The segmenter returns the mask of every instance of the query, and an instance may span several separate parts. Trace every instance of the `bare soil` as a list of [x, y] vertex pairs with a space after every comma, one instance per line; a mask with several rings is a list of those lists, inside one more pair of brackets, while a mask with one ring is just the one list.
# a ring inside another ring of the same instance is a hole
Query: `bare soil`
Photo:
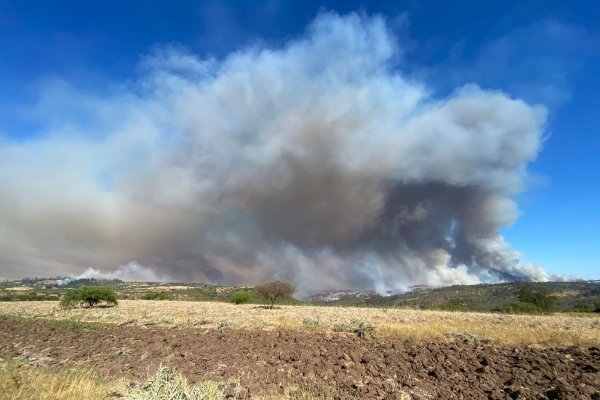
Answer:
[[458, 338], [441, 341], [413, 341], [390, 338], [363, 339], [350, 334], [326, 334], [290, 331], [275, 332], [223, 329], [144, 327], [130, 325], [71, 324], [39, 319], [1, 317], [0, 322], [0, 357], [6, 360], [25, 354], [44, 354], [49, 368], [62, 368], [66, 366], [89, 366], [107, 378], [126, 377], [140, 381], [161, 364], [178, 369], [192, 381], [237, 379], [243, 388], [238, 398], [250, 398], [260, 395], [300, 391], [310, 394], [310, 398], [365, 399], [600, 399], [600, 347], [514, 347]]

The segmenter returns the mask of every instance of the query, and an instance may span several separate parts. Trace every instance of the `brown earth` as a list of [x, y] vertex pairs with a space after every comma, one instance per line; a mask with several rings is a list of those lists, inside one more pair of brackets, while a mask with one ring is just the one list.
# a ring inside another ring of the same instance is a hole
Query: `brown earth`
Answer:
[[277, 332], [229, 330], [225, 328], [208, 330], [188, 327], [172, 328], [83, 324], [39, 319], [0, 317], [0, 357], [6, 360], [18, 356], [36, 359], [52, 368], [68, 366], [90, 366], [103, 376], [111, 378], [127, 376], [134, 380], [141, 380], [161, 364], [176, 368], [192, 381], [237, 379], [243, 388], [239, 398], [250, 398], [260, 394], [290, 392], [294, 388], [309, 393], [311, 398], [362, 399], [600, 399], [600, 347], [514, 347], [481, 342], [472, 338], [457, 338], [434, 342], [418, 342], [387, 338], [363, 339], [347, 334], [326, 335], [315, 333], [285, 331]]

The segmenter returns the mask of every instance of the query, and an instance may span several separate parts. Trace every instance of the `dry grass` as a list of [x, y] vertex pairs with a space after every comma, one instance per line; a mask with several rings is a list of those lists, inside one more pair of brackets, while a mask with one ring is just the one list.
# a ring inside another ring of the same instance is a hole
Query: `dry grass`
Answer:
[[0, 304], [0, 313], [24, 317], [37, 317], [74, 320], [83, 322], [128, 323], [144, 326], [154, 325], [171, 326], [191, 326], [203, 328], [219, 328], [277, 330], [302, 330], [327, 334], [333, 332], [336, 326], [358, 321], [373, 325], [377, 335], [405, 338], [416, 340], [447, 339], [449, 333], [463, 333], [482, 338], [488, 338], [500, 343], [519, 345], [600, 345], [600, 318], [558, 314], [553, 316], [533, 316], [392, 309], [302, 306], [281, 306], [272, 311], [253, 305], [236, 305], [212, 302], [152, 301], [122, 300], [116, 308], [61, 310], [56, 302], [8, 302]]
[[[180, 388], [169, 382], [160, 385], [170, 388], [164, 393], [155, 393], [151, 390], [146, 389], [141, 391], [142, 386], [138, 384], [133, 385], [123, 379], [110, 381], [100, 378], [90, 369], [71, 369], [53, 370], [37, 365], [33, 365], [22, 359], [17, 359], [2, 363], [0, 358], [0, 400], [108, 400], [117, 398], [127, 400], [182, 398], [212, 400], [221, 400], [225, 398], [220, 388], [233, 384], [229, 382], [202, 381], [191, 387], [183, 375], [177, 374]], [[333, 400], [333, 396], [306, 388], [289, 387], [284, 389], [284, 394], [273, 394], [254, 397], [258, 400], [300, 400], [320, 398]], [[194, 392], [195, 396], [183, 397], [183, 391]], [[155, 380], [161, 379], [161, 369], [153, 375]]]
[[23, 292], [32, 291], [33, 289], [32, 287], [24, 286], [20, 287], [9, 287], [4, 289], [4, 290], [14, 292]]
[[112, 394], [125, 392], [127, 388], [124, 382], [108, 382], [99, 378], [89, 369], [66, 369], [54, 372], [42, 367], [29, 365], [16, 360], [0, 365], [0, 400], [96, 400], [113, 398]]

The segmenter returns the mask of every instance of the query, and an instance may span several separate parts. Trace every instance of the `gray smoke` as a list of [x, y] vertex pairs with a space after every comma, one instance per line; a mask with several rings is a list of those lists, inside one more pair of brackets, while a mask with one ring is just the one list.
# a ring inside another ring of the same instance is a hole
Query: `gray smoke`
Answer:
[[142, 60], [139, 78], [103, 96], [87, 94], [59, 81], [47, 87], [32, 113], [47, 127], [33, 140], [18, 142], [5, 141], [0, 148], [0, 267], [4, 275], [36, 275], [79, 274], [87, 268], [109, 271], [131, 263], [149, 270], [144, 276], [229, 284], [251, 284], [274, 278], [292, 280], [303, 291], [337, 288], [392, 290], [415, 284], [448, 284], [517, 279], [548, 280], [543, 268], [524, 262], [498, 232], [515, 221], [518, 211], [511, 197], [525, 187], [526, 166], [539, 152], [546, 110], [473, 85], [459, 88], [448, 98], [436, 100], [422, 83], [412, 81], [393, 68], [400, 51], [381, 17], [319, 15], [303, 36], [277, 49], [256, 46], [238, 51], [221, 60], [200, 58], [176, 47], [163, 48]]

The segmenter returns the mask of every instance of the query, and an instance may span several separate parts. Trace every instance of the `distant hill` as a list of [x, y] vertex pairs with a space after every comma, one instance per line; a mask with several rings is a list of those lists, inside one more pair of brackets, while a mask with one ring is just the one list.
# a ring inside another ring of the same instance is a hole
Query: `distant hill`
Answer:
[[[594, 311], [600, 307], [600, 281], [580, 281], [576, 282], [553, 282], [523, 283], [519, 282], [441, 287], [416, 286], [407, 292], [384, 296], [371, 291], [362, 292], [350, 291], [333, 291], [316, 294], [303, 301], [289, 297], [283, 300], [281, 304], [307, 304], [341, 306], [392, 307], [402, 307], [458, 311], [492, 311], [517, 300], [517, 292], [525, 285], [530, 285], [536, 290], [541, 290], [554, 298], [557, 311], [578, 311], [583, 312]], [[32, 278], [0, 282], [0, 301], [45, 300], [58, 300], [65, 292], [81, 286], [98, 285], [107, 285], [114, 288], [120, 299], [146, 299], [200, 301], [229, 301], [233, 293], [243, 291], [249, 294], [251, 303], [263, 303], [264, 299], [252, 287], [227, 287], [196, 283], [169, 283], [125, 282], [118, 280], [106, 280], [88, 279], [72, 280], [63, 278]]]
[[[230, 302], [233, 294], [239, 292], [246, 292], [249, 297], [248, 302], [255, 304], [263, 304], [267, 301], [252, 287], [220, 286], [198, 283], [127, 282], [116, 279], [72, 279], [65, 277], [55, 278], [27, 278], [19, 280], [7, 280], [0, 283], [0, 301], [58, 301], [67, 291], [86, 286], [111, 286], [117, 294], [118, 299], [125, 300], [173, 300]], [[286, 297], [279, 300], [278, 304], [296, 305], [305, 303], [293, 297]]]
[[[366, 306], [389, 307], [407, 307], [423, 309], [430, 309], [474, 311], [490, 311], [517, 300], [517, 292], [526, 283], [516, 282], [507, 283], [470, 285], [459, 285], [444, 287], [434, 287], [418, 286], [407, 292], [388, 296], [382, 296], [372, 292], [356, 292], [346, 291], [321, 293], [310, 297], [308, 301], [314, 304], [327, 305]], [[592, 311], [600, 302], [600, 281], [580, 281], [576, 282], [543, 282], [527, 283], [536, 289], [544, 290], [555, 299], [557, 311]]]

